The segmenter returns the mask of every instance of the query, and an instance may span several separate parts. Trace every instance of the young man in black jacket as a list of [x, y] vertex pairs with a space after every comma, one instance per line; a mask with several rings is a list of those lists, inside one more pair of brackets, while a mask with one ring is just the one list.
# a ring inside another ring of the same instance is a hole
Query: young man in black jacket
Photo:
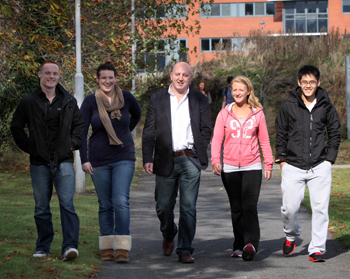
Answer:
[[[54, 183], [60, 205], [61, 220], [63, 237], [62, 252], [62, 260], [68, 260], [75, 259], [79, 254], [78, 250], [79, 220], [73, 205], [73, 197], [75, 189], [75, 179], [73, 165], [74, 160], [73, 151], [79, 149], [82, 141], [82, 134], [84, 127], [84, 121], [75, 99], [58, 83], [60, 75], [59, 67], [55, 61], [47, 60], [40, 66], [38, 74], [40, 81], [40, 86], [37, 90], [22, 98], [13, 117], [11, 128], [12, 134], [17, 146], [30, 155], [30, 168], [35, 205], [35, 219], [38, 235], [36, 243], [36, 252], [32, 255], [37, 258], [48, 256], [51, 250], [50, 246], [54, 236], [54, 231], [52, 223], [52, 216], [50, 210], [50, 203]], [[24, 127], [28, 128], [29, 135], [25, 132]]]
[[275, 125], [276, 131], [276, 162], [280, 163], [282, 175], [282, 202], [281, 213], [286, 240], [283, 245], [282, 250], [285, 255], [293, 254], [296, 244], [295, 240], [301, 234], [301, 228], [298, 222], [297, 217], [301, 202], [303, 201], [306, 183], [309, 189], [312, 212], [312, 238], [308, 248], [309, 260], [315, 262], [325, 262], [321, 253], [325, 251], [329, 221], [328, 210], [332, 178], [332, 165], [336, 160], [340, 139], [340, 124], [339, 117], [335, 108], [331, 102], [326, 91], [320, 87], [320, 72], [315, 66], [307, 65], [298, 70], [298, 87], [289, 94], [289, 98], [283, 102], [278, 112]]

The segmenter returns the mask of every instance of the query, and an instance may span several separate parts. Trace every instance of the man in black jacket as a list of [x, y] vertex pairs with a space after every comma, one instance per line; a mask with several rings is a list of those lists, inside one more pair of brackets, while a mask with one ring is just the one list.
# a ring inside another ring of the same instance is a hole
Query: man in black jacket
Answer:
[[[73, 151], [79, 149], [82, 141], [82, 132], [84, 128], [84, 121], [75, 99], [58, 83], [60, 75], [59, 67], [55, 61], [47, 60], [40, 66], [38, 74], [40, 81], [40, 86], [37, 90], [22, 98], [13, 117], [11, 128], [12, 134], [17, 146], [30, 155], [30, 168], [35, 205], [35, 219], [38, 235], [36, 243], [36, 252], [32, 255], [37, 258], [48, 256], [51, 250], [50, 246], [54, 236], [54, 231], [52, 223], [52, 215], [50, 211], [50, 203], [54, 183], [60, 205], [61, 220], [63, 237], [62, 252], [62, 260], [68, 260], [75, 259], [79, 254], [78, 250], [79, 220], [73, 205], [73, 199], [75, 188], [75, 181], [73, 165], [74, 160]], [[24, 131], [26, 126], [30, 135]]]
[[282, 250], [285, 255], [291, 255], [294, 251], [296, 244], [296, 238], [301, 234], [301, 228], [298, 222], [297, 217], [301, 202], [303, 201], [306, 183], [309, 189], [312, 212], [312, 238], [308, 248], [309, 260], [315, 262], [325, 262], [321, 252], [325, 252], [329, 220], [328, 210], [332, 178], [332, 165], [336, 160], [340, 139], [340, 121], [336, 110], [329, 98], [327, 92], [320, 87], [320, 71], [314, 66], [307, 65], [298, 70], [298, 87], [289, 94], [289, 98], [283, 102], [278, 112], [275, 125], [276, 131], [276, 163], [280, 163], [282, 175], [282, 202], [281, 213], [286, 239], [283, 245]]
[[211, 127], [210, 108], [206, 97], [200, 92], [189, 86], [192, 79], [191, 67], [186, 62], [179, 62], [174, 66], [170, 75], [172, 82], [168, 88], [159, 91], [151, 97], [143, 132], [142, 145], [144, 168], [148, 174], [156, 173], [156, 184], [155, 197], [157, 214], [161, 224], [160, 229], [163, 235], [163, 255], [170, 256], [174, 248], [174, 239], [178, 230], [174, 220], [174, 209], [178, 190], [180, 194], [180, 210], [177, 252], [179, 261], [183, 263], [194, 263], [192, 255], [194, 249], [191, 244], [195, 234], [196, 224], [196, 208], [200, 179], [200, 170], [208, 167], [208, 159], [206, 149], [210, 141], [212, 128]]

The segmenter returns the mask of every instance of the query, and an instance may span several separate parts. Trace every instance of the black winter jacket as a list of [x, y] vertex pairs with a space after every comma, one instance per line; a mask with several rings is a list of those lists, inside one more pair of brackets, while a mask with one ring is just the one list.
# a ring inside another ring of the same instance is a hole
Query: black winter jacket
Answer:
[[326, 91], [318, 87], [316, 93], [316, 104], [310, 113], [305, 105], [301, 97], [302, 92], [300, 87], [290, 92], [288, 99], [282, 103], [275, 122], [276, 136], [276, 153], [275, 158], [277, 163], [285, 162], [301, 169], [307, 170], [316, 166], [326, 160], [333, 164], [336, 159], [340, 142], [340, 133], [341, 127], [338, 114], [334, 106], [331, 102]]
[[[19, 148], [30, 154], [30, 162], [34, 165], [49, 165], [50, 159], [49, 144], [47, 139], [48, 131], [46, 118], [47, 106], [49, 104], [38, 95], [42, 92], [40, 88], [30, 94], [22, 98], [14, 114], [11, 126], [11, 131], [14, 139]], [[81, 113], [77, 105], [76, 99], [65, 90], [59, 83], [56, 88], [63, 96], [60, 118], [60, 125], [57, 142], [57, 146], [54, 155], [54, 161], [55, 165], [65, 162], [73, 162], [73, 151], [80, 148], [82, 141], [82, 134], [84, 127], [84, 121]], [[28, 129], [29, 137], [24, 129], [26, 125]]]

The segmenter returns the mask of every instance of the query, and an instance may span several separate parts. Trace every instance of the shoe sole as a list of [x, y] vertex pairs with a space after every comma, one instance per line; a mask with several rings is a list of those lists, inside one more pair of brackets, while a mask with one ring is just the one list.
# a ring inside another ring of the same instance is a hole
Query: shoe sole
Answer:
[[309, 257], [309, 261], [316, 262], [325, 262], [325, 260], [323, 259], [314, 259], [311, 257]]
[[122, 263], [126, 263], [130, 260], [128, 259], [119, 259], [114, 261], [117, 261], [115, 262]]
[[246, 261], [251, 261], [255, 255], [256, 253], [255, 248], [254, 250], [253, 246], [247, 246], [243, 248], [243, 252], [242, 259]]
[[72, 251], [68, 253], [65, 259], [62, 260], [64, 261], [68, 261], [73, 260], [77, 258], [77, 253], [74, 251]]
[[188, 261], [183, 261], [181, 257], [179, 257], [178, 260], [179, 262], [184, 263], [194, 263], [194, 260]]

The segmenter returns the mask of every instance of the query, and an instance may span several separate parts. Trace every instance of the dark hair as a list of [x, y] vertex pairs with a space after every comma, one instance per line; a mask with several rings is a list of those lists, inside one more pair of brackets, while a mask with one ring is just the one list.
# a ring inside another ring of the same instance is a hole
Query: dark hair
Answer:
[[59, 68], [59, 65], [53, 60], [46, 60], [42, 62], [39, 68], [40, 73], [41, 72], [45, 64], [54, 64], [58, 66]]
[[299, 82], [304, 75], [309, 75], [311, 74], [315, 76], [317, 80], [317, 82], [320, 78], [320, 72], [318, 68], [314, 66], [310, 65], [305, 65], [299, 70], [298, 75]]
[[207, 82], [206, 84], [205, 80], [201, 80], [198, 84], [198, 88], [200, 91], [199, 85], [202, 83], [204, 83], [204, 90], [205, 94], [208, 94], [209, 90], [208, 89]]
[[103, 70], [108, 70], [113, 71], [115, 76], [117, 75], [116, 69], [114, 67], [111, 62], [108, 61], [103, 64], [99, 65], [99, 67], [97, 69], [97, 75], [98, 79], [100, 76], [100, 72]]
[[228, 76], [227, 81], [228, 84], [230, 84], [234, 78], [233, 76]]

